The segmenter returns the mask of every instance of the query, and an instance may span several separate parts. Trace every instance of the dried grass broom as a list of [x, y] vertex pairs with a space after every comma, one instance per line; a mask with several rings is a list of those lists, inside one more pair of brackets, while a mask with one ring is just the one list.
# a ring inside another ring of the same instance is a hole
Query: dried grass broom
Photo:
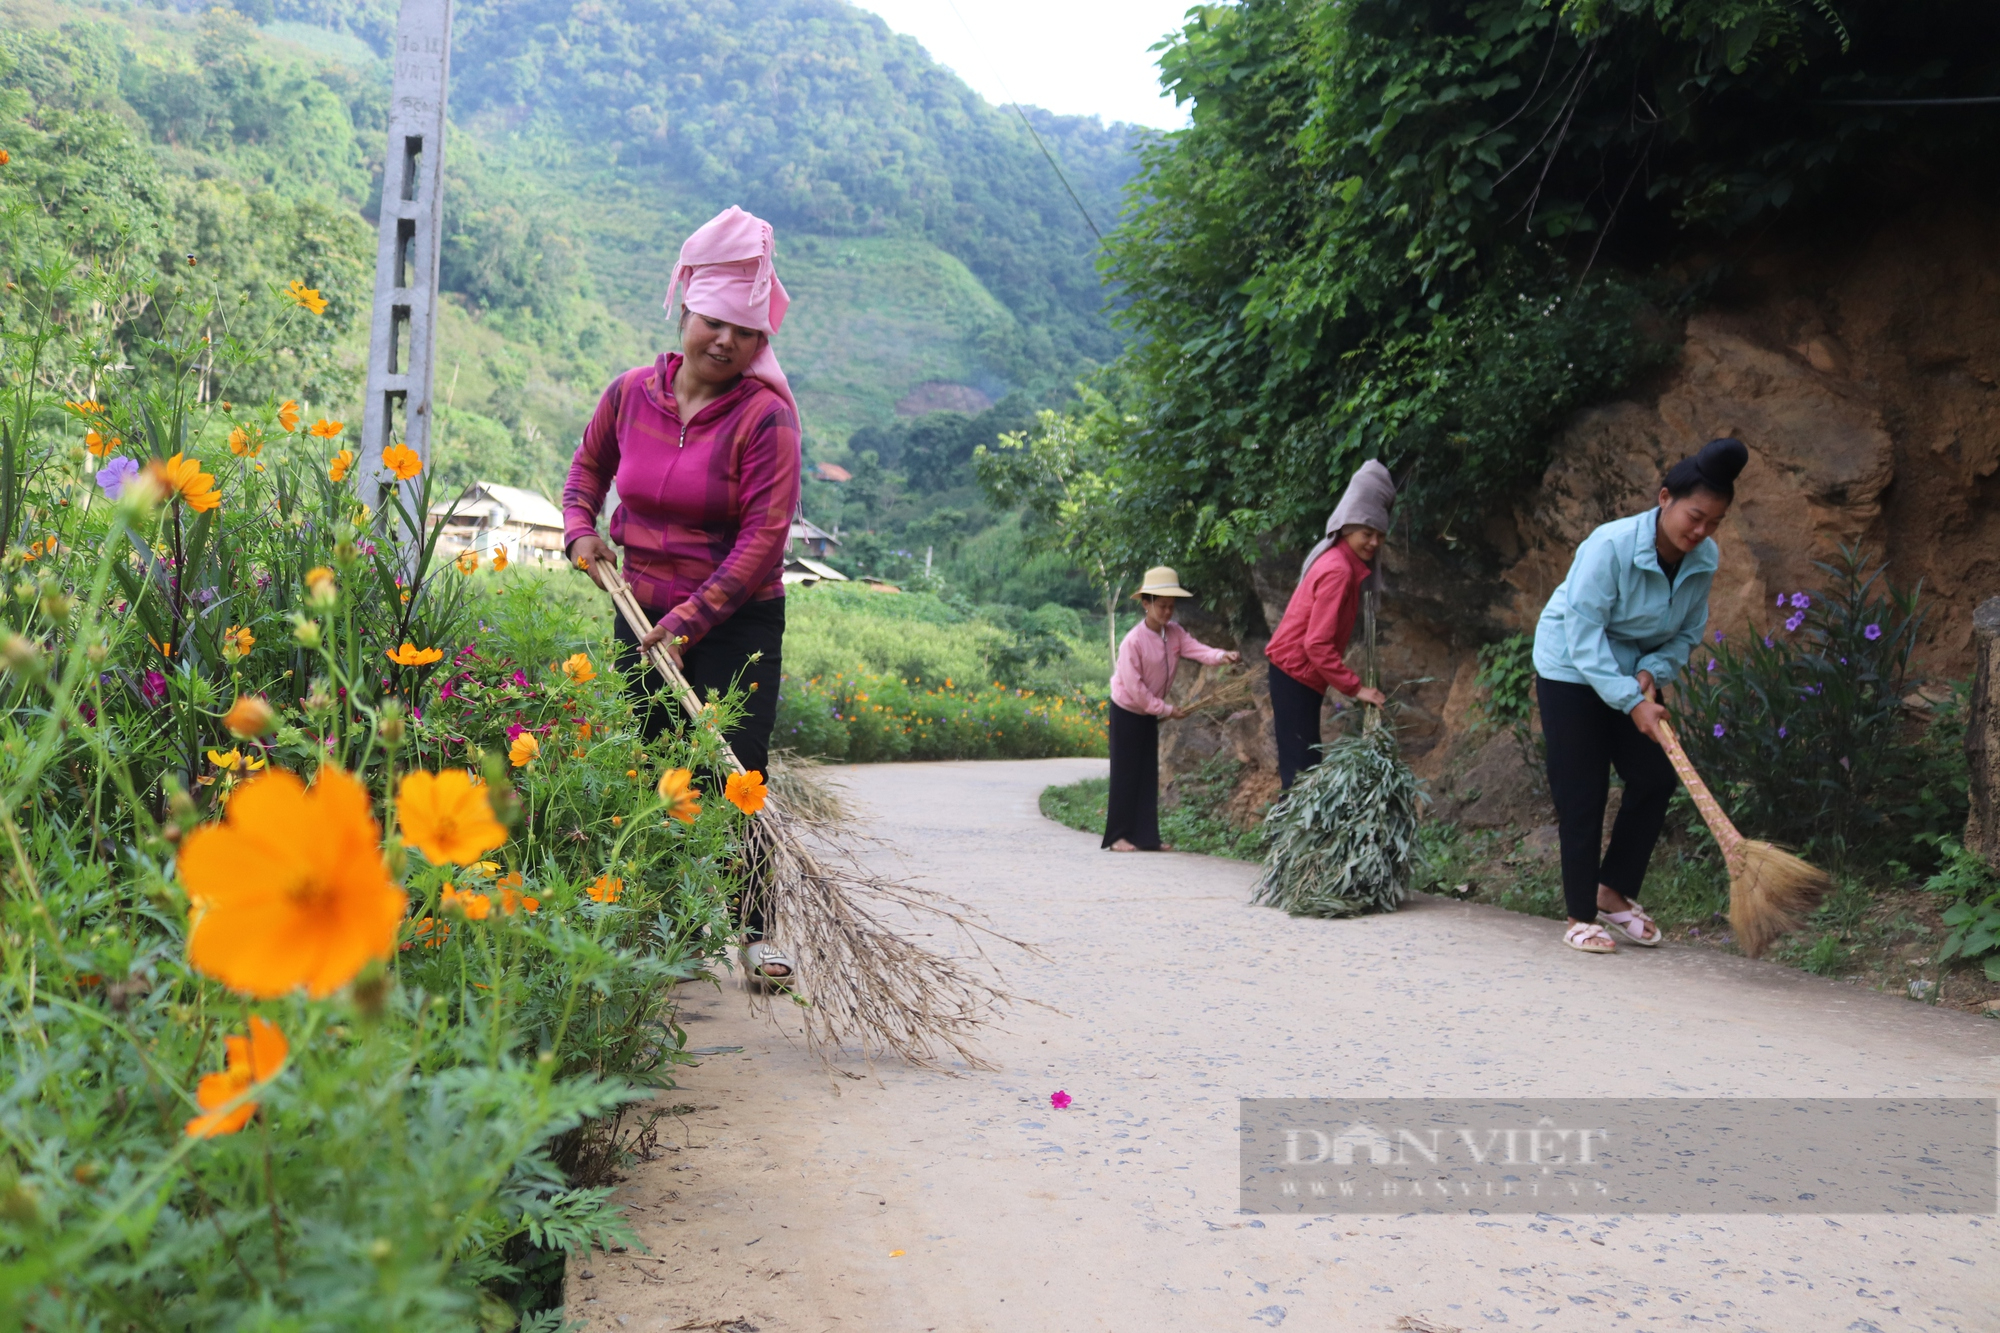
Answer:
[[1664, 720], [1658, 725], [1665, 751], [1723, 853], [1730, 880], [1730, 922], [1738, 944], [1747, 956], [1757, 959], [1775, 939], [1794, 930], [1832, 887], [1831, 876], [1769, 842], [1746, 839], [1728, 818], [1692, 764], [1670, 726]]
[[[980, 975], [974, 960], [932, 953], [893, 928], [887, 917], [896, 911], [943, 918], [972, 941], [978, 964], [986, 962], [974, 932], [1019, 945], [972, 918], [961, 903], [870, 872], [862, 865], [854, 839], [821, 809], [795, 808], [785, 798], [789, 783], [775, 783], [762, 810], [747, 823], [746, 854], [764, 873], [745, 892], [759, 893], [772, 932], [796, 961], [808, 1046], [830, 1065], [835, 1054], [851, 1044], [867, 1059], [884, 1052], [919, 1067], [936, 1068], [954, 1056], [972, 1068], [994, 1068], [972, 1046], [977, 1029], [995, 1007], [1014, 998]], [[653, 626], [614, 563], [599, 559], [595, 568], [629, 627], [642, 640]], [[707, 722], [702, 704], [662, 643], [644, 651], [696, 727]], [[725, 744], [721, 748], [735, 772], [746, 771]]]
[[[1265, 821], [1266, 863], [1253, 901], [1300, 916], [1341, 917], [1396, 910], [1408, 894], [1417, 848], [1418, 813], [1423, 796], [1418, 781], [1402, 759], [1393, 731], [1372, 705], [1365, 710], [1362, 734], [1342, 737], [1324, 747], [1324, 760], [1300, 775]], [[1377, 592], [1364, 593], [1364, 675], [1370, 687], [1376, 684], [1375, 619]]]

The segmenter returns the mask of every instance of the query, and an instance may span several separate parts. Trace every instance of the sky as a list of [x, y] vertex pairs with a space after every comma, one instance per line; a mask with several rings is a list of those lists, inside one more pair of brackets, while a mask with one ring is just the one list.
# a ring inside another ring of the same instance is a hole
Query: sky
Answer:
[[1096, 114], [1108, 121], [1126, 121], [1163, 129], [1183, 128], [1188, 118], [1158, 87], [1157, 55], [1148, 49], [1179, 25], [1194, 0], [852, 0], [857, 6], [880, 15], [893, 29], [917, 38], [938, 62], [949, 67], [993, 104], [1017, 101], [1066, 114]]

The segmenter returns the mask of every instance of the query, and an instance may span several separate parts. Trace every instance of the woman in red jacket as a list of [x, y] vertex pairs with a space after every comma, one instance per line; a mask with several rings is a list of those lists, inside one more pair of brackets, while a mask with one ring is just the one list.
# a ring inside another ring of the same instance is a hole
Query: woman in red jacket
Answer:
[[1386, 467], [1371, 459], [1361, 466], [1326, 525], [1326, 536], [1306, 558], [1300, 581], [1266, 650], [1281, 785], [1288, 790], [1299, 773], [1319, 763], [1321, 705], [1327, 688], [1379, 707], [1387, 702], [1381, 691], [1365, 685], [1344, 660], [1359, 609], [1363, 584], [1374, 575], [1374, 563], [1387, 530], [1395, 489]]

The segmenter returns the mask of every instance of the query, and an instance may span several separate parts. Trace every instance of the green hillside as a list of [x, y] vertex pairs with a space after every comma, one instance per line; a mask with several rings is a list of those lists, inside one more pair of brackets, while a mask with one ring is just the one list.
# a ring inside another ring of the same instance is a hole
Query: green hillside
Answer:
[[[779, 225], [781, 271], [795, 304], [778, 347], [802, 402], [810, 457], [858, 463], [846, 442], [857, 430], [893, 428], [898, 406], [922, 386], [964, 386], [991, 400], [1047, 402], [1120, 349], [1094, 268], [1095, 240], [1018, 116], [985, 103], [909, 39], [839, 0], [729, 0], [697, 6], [642, 0], [470, 0], [457, 6], [438, 365], [438, 471], [447, 482], [485, 476], [555, 490], [579, 428], [609, 376], [672, 345], [659, 305], [680, 239], [719, 208], [737, 202]], [[243, 0], [209, 11], [6, 0], [0, 84], [32, 126], [78, 116], [133, 175], [125, 244], [151, 252], [179, 288], [266, 301], [270, 284], [301, 275], [331, 298], [318, 348], [299, 349], [299, 380], [233, 390], [304, 395], [333, 417], [356, 416], [388, 90], [385, 51], [396, 9], [380, 0]], [[1115, 219], [1139, 132], [1031, 110], [1037, 128], [1101, 227]], [[849, 527], [896, 506], [844, 503]], [[994, 517], [961, 509], [965, 536]], [[900, 530], [880, 534], [883, 551], [905, 544]], [[905, 490], [893, 471], [885, 480], [891, 503]]]

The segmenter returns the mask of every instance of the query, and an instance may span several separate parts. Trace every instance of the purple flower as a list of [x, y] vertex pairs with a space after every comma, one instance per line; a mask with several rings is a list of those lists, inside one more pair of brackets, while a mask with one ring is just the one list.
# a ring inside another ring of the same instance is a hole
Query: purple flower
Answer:
[[1786, 595], [1781, 592], [1776, 596], [1776, 606], [1780, 608], [1784, 607], [1786, 603]]
[[1782, 725], [1778, 728], [1777, 735], [1781, 740], [1786, 738], [1788, 734], [1788, 729]]
[[1726, 727], [1720, 723], [1714, 724], [1713, 733], [1714, 737], [1719, 738], [1723, 737], [1726, 733]]
[[96, 482], [109, 500], [119, 500], [123, 489], [139, 472], [139, 466], [135, 459], [123, 457], [114, 457], [107, 460], [107, 465], [95, 473]]
[[1879, 623], [1870, 623], [1863, 631], [1865, 638], [1870, 641], [1878, 640], [1882, 634], [1882, 630]]
[[1770, 635], [1765, 635], [1763, 638], [1763, 644], [1768, 649], [1774, 647], [1774, 643]]
[[1810, 596], [1802, 591], [1791, 595], [1790, 603], [1795, 609], [1802, 610], [1808, 608], [1811, 604]]
[[453, 688], [453, 682], [448, 678], [440, 687], [438, 695], [440, 702], [457, 697], [457, 693]]
[[506, 730], [506, 735], [510, 744], [520, 736], [527, 729], [521, 723], [515, 723], [509, 725]]
[[1839, 660], [1842, 665], [1848, 665], [1848, 659], [1842, 655]]
[[1725, 638], [1724, 632], [1718, 629], [1714, 633], [1714, 641], [1718, 644], [1722, 643]]
[[1794, 632], [1798, 630], [1802, 624], [1804, 618], [1802, 613], [1796, 613], [1783, 622], [1787, 631]]
[[511, 682], [514, 686], [523, 689], [530, 689], [530, 683], [523, 670], [517, 669], [513, 674]]
[[1707, 671], [1712, 673], [1718, 669], [1718, 664], [1716, 659], [1710, 658], [1707, 665]]
[[155, 670], [148, 669], [143, 675], [140, 686], [141, 697], [149, 706], [157, 707], [165, 701], [167, 696], [167, 679]]

